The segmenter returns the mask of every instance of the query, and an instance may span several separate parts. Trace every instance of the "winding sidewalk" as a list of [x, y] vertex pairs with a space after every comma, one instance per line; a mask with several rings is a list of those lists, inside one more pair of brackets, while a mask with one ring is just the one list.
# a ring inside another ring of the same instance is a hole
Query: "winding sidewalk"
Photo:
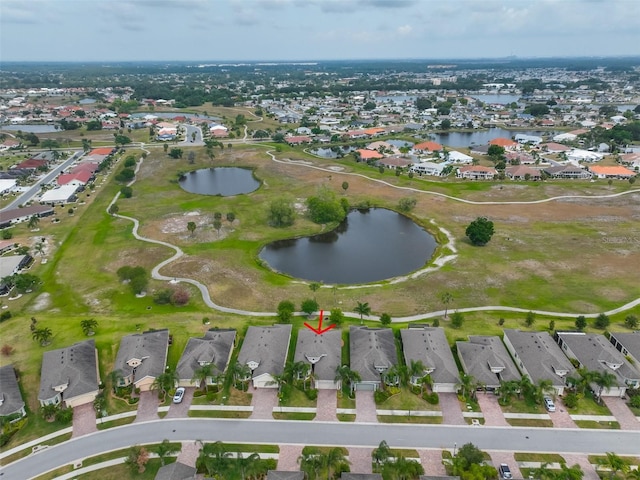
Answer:
[[[274, 312], [256, 312], [226, 307], [215, 303], [212, 299], [208, 287], [196, 280], [185, 277], [173, 277], [162, 275], [160, 269], [184, 256], [182, 249], [170, 243], [142, 236], [138, 233], [140, 224], [136, 218], [108, 212], [119, 198], [121, 192], [117, 192], [105, 211], [115, 217], [130, 221], [134, 224], [133, 229], [133, 235], [138, 240], [167, 247], [175, 252], [171, 257], [161, 262], [153, 268], [151, 275], [154, 280], [169, 281], [174, 283], [183, 282], [192, 285], [200, 291], [204, 302], [207, 306], [218, 311], [246, 316], [263, 317], [274, 317], [278, 315]], [[436, 192], [420, 190], [410, 187], [396, 186], [382, 180], [369, 178], [364, 174], [344, 172], [337, 172], [303, 162], [297, 161], [276, 159], [271, 151], [266, 151], [272, 160], [277, 163], [299, 165], [334, 174], [348, 175], [361, 177], [393, 188], [442, 197], [468, 204], [481, 205], [498, 205], [509, 204], [520, 205], [545, 203], [559, 200], [579, 198], [592, 199], [603, 199], [614, 198], [633, 193], [640, 193], [640, 188], [614, 194], [593, 196], [581, 195], [556, 196], [540, 200], [529, 201], [495, 202], [483, 202], [467, 200]], [[551, 311], [502, 306], [480, 306], [456, 309], [461, 313], [483, 311], [504, 311], [524, 313], [532, 312], [538, 315], [568, 318], [574, 318], [581, 315], [587, 318], [595, 318], [601, 313], [563, 312], [555, 312]], [[391, 322], [400, 323], [424, 320], [443, 316], [446, 310], [440, 310], [421, 314], [393, 318]], [[640, 297], [617, 308], [604, 312], [605, 315], [612, 315], [626, 311], [640, 305]], [[350, 312], [343, 312], [345, 317], [354, 318], [360, 318], [358, 314]], [[369, 321], [379, 321], [377, 317], [369, 315], [362, 317]], [[137, 174], [144, 158], [140, 158], [136, 166], [135, 173]], [[141, 143], [140, 148], [147, 153], [151, 153]], [[135, 178], [126, 185], [132, 186], [136, 180]]]

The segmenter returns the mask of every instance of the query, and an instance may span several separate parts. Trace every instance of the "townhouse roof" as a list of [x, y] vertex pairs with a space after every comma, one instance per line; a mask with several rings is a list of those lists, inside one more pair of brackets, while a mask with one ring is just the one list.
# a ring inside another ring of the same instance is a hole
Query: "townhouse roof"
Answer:
[[640, 332], [626, 333], [616, 332], [612, 332], [610, 335], [616, 339], [635, 359], [640, 359]]
[[400, 331], [401, 335], [404, 356], [406, 365], [410, 366], [412, 361], [416, 362], [421, 361], [429, 373], [434, 383], [453, 383], [455, 384], [459, 382], [459, 373], [453, 355], [446, 338], [443, 328], [437, 327], [411, 327]]
[[633, 367], [626, 359], [602, 334], [567, 332], [562, 332], [557, 334], [562, 343], [566, 344], [580, 364], [589, 371], [594, 371], [602, 373], [606, 372], [614, 374], [617, 379], [617, 385], [621, 387], [625, 385], [625, 380], [630, 379], [640, 380], [640, 372]]
[[414, 145], [413, 149], [415, 150], [430, 151], [440, 151], [444, 148], [443, 147], [442, 145], [436, 142], [430, 141], [426, 141], [428, 142], [417, 143], [419, 144]]
[[482, 384], [493, 387], [499, 386], [500, 381], [515, 381], [520, 379], [521, 377], [506, 348], [498, 336], [469, 336], [469, 340], [456, 342], [459, 357], [466, 373]]
[[295, 362], [303, 361], [308, 364], [313, 364], [314, 376], [319, 380], [327, 380], [331, 381], [335, 379], [336, 370], [341, 364], [341, 356], [342, 344], [341, 331], [337, 329], [328, 330], [322, 334], [318, 334], [309, 329], [305, 328], [300, 330], [299, 329], [294, 358]]
[[267, 480], [304, 480], [304, 472], [298, 471], [279, 471], [269, 470], [267, 473]]
[[631, 177], [635, 176], [635, 172], [625, 167], [621, 166], [605, 166], [595, 165], [588, 168], [593, 173], [597, 175], [614, 176], [627, 177]]
[[459, 168], [459, 169], [461, 173], [468, 172], [477, 172], [492, 173], [496, 174], [497, 170], [493, 167], [489, 167], [478, 165], [469, 165], [467, 166], [463, 166]]
[[541, 149], [545, 149], [550, 152], [562, 152], [571, 150], [571, 147], [558, 143], [554, 142], [549, 142], [547, 143], [542, 143], [538, 145]]
[[21, 394], [17, 379], [16, 372], [12, 364], [0, 367], [0, 417], [11, 415], [20, 411], [24, 408], [25, 404]]
[[176, 462], [163, 466], [159, 469], [154, 478], [154, 480], [189, 480], [194, 479], [197, 471], [196, 468], [177, 461]]
[[513, 166], [505, 168], [505, 175], [512, 177], [523, 177], [528, 174], [533, 178], [541, 177], [540, 171], [536, 169], [529, 167], [525, 165], [516, 165], [518, 166]]
[[105, 147], [101, 148], [98, 148], [94, 149], [89, 152], [89, 155], [94, 156], [92, 155], [106, 156], [110, 155], [113, 151], [114, 149], [111, 147]]
[[379, 160], [378, 164], [394, 167], [406, 167], [413, 164], [413, 162], [407, 159], [398, 157], [388, 157]]
[[555, 385], [563, 385], [565, 376], [575, 376], [575, 369], [571, 363], [548, 332], [529, 332], [512, 329], [504, 329], [505, 343], [509, 342], [517, 355], [516, 361], [521, 361], [533, 383], [538, 383], [542, 380], [550, 380]]
[[360, 473], [342, 472], [340, 479], [343, 480], [382, 480], [383, 478], [381, 474], [374, 473], [368, 474], [370, 473]]
[[360, 374], [362, 381], [380, 381], [380, 373], [396, 365], [398, 360], [393, 332], [390, 328], [373, 328], [361, 326], [350, 326], [350, 368]]
[[93, 175], [93, 173], [89, 171], [78, 171], [80, 172], [72, 173], [62, 174], [58, 176], [57, 181], [58, 185], [65, 185], [73, 181], [77, 181], [83, 184], [85, 184], [90, 180]]
[[26, 207], [0, 211], [0, 225], [18, 218], [29, 217], [33, 215], [41, 216], [53, 212], [53, 207], [46, 205], [32, 205]]
[[378, 159], [383, 158], [383, 155], [378, 152], [374, 150], [361, 149], [355, 150], [360, 154], [360, 158], [365, 160], [368, 159]]
[[97, 354], [94, 338], [76, 343], [68, 347], [45, 352], [42, 359], [41, 378], [38, 399], [43, 401], [54, 397], [58, 392], [55, 388], [67, 385], [64, 391], [64, 397], [68, 399], [89, 393], [98, 391], [99, 385], [97, 362]]
[[[280, 375], [283, 373], [291, 335], [292, 325], [288, 324], [278, 324], [271, 326], [249, 326], [240, 351], [238, 357], [239, 363], [249, 365], [252, 370], [252, 376], [255, 377], [265, 373], [273, 375]], [[251, 366], [255, 364], [255, 369]]]
[[514, 147], [518, 145], [519, 144], [515, 141], [507, 138], [499, 137], [493, 139], [489, 141], [489, 145], [494, 145], [501, 146], [505, 148]]
[[128, 335], [122, 338], [114, 366], [114, 370], [119, 370], [123, 376], [131, 376], [135, 367], [136, 374], [135, 375], [136, 379], [141, 379], [145, 377], [151, 377], [155, 378], [165, 371], [169, 337], [169, 330], [163, 329]]
[[179, 379], [192, 379], [196, 371], [204, 365], [212, 365], [212, 375], [217, 375], [222, 373], [226, 370], [232, 348], [233, 348], [236, 336], [236, 331], [232, 329], [210, 329], [200, 338], [189, 338], [176, 369]]

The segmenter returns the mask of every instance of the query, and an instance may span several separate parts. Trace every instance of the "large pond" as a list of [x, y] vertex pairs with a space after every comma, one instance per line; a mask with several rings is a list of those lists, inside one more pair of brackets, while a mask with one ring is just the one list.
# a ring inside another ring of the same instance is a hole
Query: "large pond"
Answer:
[[499, 137], [506, 138], [511, 138], [517, 134], [521, 134], [544, 137], [545, 135], [552, 136], [556, 134], [548, 131], [521, 130], [515, 131], [508, 130], [501, 128], [491, 128], [486, 130], [481, 130], [470, 132], [452, 132], [446, 133], [430, 134], [433, 140], [443, 145], [455, 147], [468, 147], [471, 145], [485, 145], [491, 140]]
[[333, 231], [309, 237], [277, 241], [269, 244], [261, 250], [259, 257], [275, 270], [302, 279], [330, 284], [356, 284], [374, 282], [410, 273], [423, 267], [431, 257], [436, 247], [435, 239], [427, 232], [408, 218], [389, 209], [355, 210], [349, 213], [344, 221]]
[[196, 170], [188, 173], [182, 176], [179, 182], [180, 186], [185, 190], [191, 193], [210, 195], [231, 196], [253, 192], [260, 186], [260, 182], [253, 176], [252, 170], [243, 168], [231, 167], [218, 167]]
[[473, 94], [472, 97], [484, 103], [493, 104], [501, 104], [505, 105], [513, 103], [517, 103], [520, 99], [520, 95], [502, 94]]
[[197, 114], [178, 112], [160, 112], [155, 111], [151, 112], [140, 112], [131, 114], [130, 117], [131, 119], [143, 118], [148, 115], [151, 115], [159, 118], [172, 120], [177, 117], [184, 117], [193, 121], [194, 119], [196, 122], [213, 121], [219, 121], [223, 120], [219, 117], [213, 116], [206, 116], [202, 114], [195, 115]]
[[56, 125], [46, 124], [18, 124], [14, 125], [4, 125], [0, 126], [0, 130], [13, 131], [20, 131], [28, 133], [51, 133], [56, 132], [61, 130]]

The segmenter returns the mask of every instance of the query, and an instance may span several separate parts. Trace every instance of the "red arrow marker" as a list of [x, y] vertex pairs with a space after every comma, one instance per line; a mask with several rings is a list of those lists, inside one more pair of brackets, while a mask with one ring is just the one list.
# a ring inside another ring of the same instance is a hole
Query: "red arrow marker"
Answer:
[[322, 328], [323, 318], [323, 312], [321, 309], [319, 319], [319, 323], [317, 328], [312, 327], [312, 326], [305, 322], [304, 325], [311, 330], [317, 334], [320, 335], [334, 328], [337, 325], [333, 324], [329, 325], [328, 327]]

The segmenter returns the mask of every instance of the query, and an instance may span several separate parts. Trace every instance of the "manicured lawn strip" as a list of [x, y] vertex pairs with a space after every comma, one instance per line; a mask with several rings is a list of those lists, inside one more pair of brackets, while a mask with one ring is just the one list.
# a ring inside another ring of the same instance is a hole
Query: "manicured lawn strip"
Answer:
[[377, 418], [380, 423], [387, 423], [410, 424], [442, 424], [442, 417], [429, 417], [397, 415], [378, 415]]
[[438, 405], [432, 405], [413, 393], [407, 387], [402, 387], [399, 393], [390, 397], [382, 403], [377, 405], [377, 409], [388, 410], [404, 410], [408, 411], [412, 410], [423, 411], [439, 411], [440, 409]]
[[356, 405], [356, 403], [355, 398], [352, 398], [347, 395], [343, 394], [341, 396], [338, 392], [337, 401], [337, 408], [346, 409], [355, 409]]
[[258, 444], [246, 444], [224, 443], [226, 449], [231, 452], [264, 453], [276, 454], [280, 451], [278, 445]]
[[395, 456], [399, 456], [401, 455], [406, 458], [419, 458], [419, 455], [416, 449], [401, 449], [391, 448], [390, 451], [391, 451], [391, 455]]
[[335, 448], [338, 448], [343, 455], [347, 456], [349, 452], [346, 447], [337, 447], [339, 446], [331, 447], [323, 447], [309, 446], [305, 446], [302, 451], [302, 454], [313, 454], [311, 453], [327, 454]]
[[544, 407], [526, 399], [522, 399], [512, 398], [508, 405], [501, 405], [501, 409], [506, 413], [520, 413], [541, 414], [546, 413]]
[[198, 418], [223, 418], [240, 419], [249, 418], [252, 412], [236, 411], [230, 411], [208, 410], [191, 410], [187, 413], [189, 417]]
[[519, 462], [529, 462], [552, 463], [564, 463], [565, 461], [561, 455], [557, 454], [526, 453], [524, 452], [515, 452], [514, 455], [514, 459]]
[[[316, 408], [316, 400], [310, 400], [303, 391], [295, 387], [290, 387], [290, 388], [286, 396], [286, 401], [280, 403], [281, 406], [286, 407], [297, 407]], [[292, 342], [294, 345], [296, 344]]]
[[579, 428], [596, 429], [616, 429], [616, 430], [620, 429], [619, 423], [614, 421], [611, 422], [607, 421], [602, 421], [580, 420], [576, 420], [575, 423]]
[[[640, 466], [640, 457], [628, 456], [619, 456], [626, 462], [630, 465]], [[608, 457], [601, 455], [589, 455], [588, 458], [589, 462], [595, 465], [600, 461], [606, 461]]]
[[153, 480], [161, 467], [161, 463], [159, 459], [150, 459], [143, 473], [132, 473], [131, 467], [125, 464], [118, 465], [88, 473], [78, 477], [79, 480], [121, 480], [124, 478], [134, 478], [137, 480]]
[[508, 418], [506, 420], [509, 425], [516, 427], [544, 427], [549, 428], [553, 427], [553, 423], [551, 420], [531, 419], [526, 419]]
[[136, 418], [135, 414], [134, 416], [122, 418], [115, 420], [102, 422], [98, 421], [97, 425], [97, 429], [102, 430], [123, 425], [127, 425], [134, 422]]
[[355, 414], [345, 414], [339, 413], [336, 415], [339, 422], [355, 422], [356, 416]]
[[273, 418], [277, 420], [293, 420], [306, 421], [310, 421], [314, 419], [316, 415], [315, 413], [303, 413], [299, 412], [283, 413], [277, 412], [277, 406], [276, 409], [273, 413]]
[[612, 415], [610, 411], [606, 405], [597, 403], [594, 398], [592, 393], [588, 392], [583, 396], [579, 396], [578, 403], [577, 407], [573, 409], [568, 409], [570, 414], [593, 415], [603, 415], [610, 416]]

